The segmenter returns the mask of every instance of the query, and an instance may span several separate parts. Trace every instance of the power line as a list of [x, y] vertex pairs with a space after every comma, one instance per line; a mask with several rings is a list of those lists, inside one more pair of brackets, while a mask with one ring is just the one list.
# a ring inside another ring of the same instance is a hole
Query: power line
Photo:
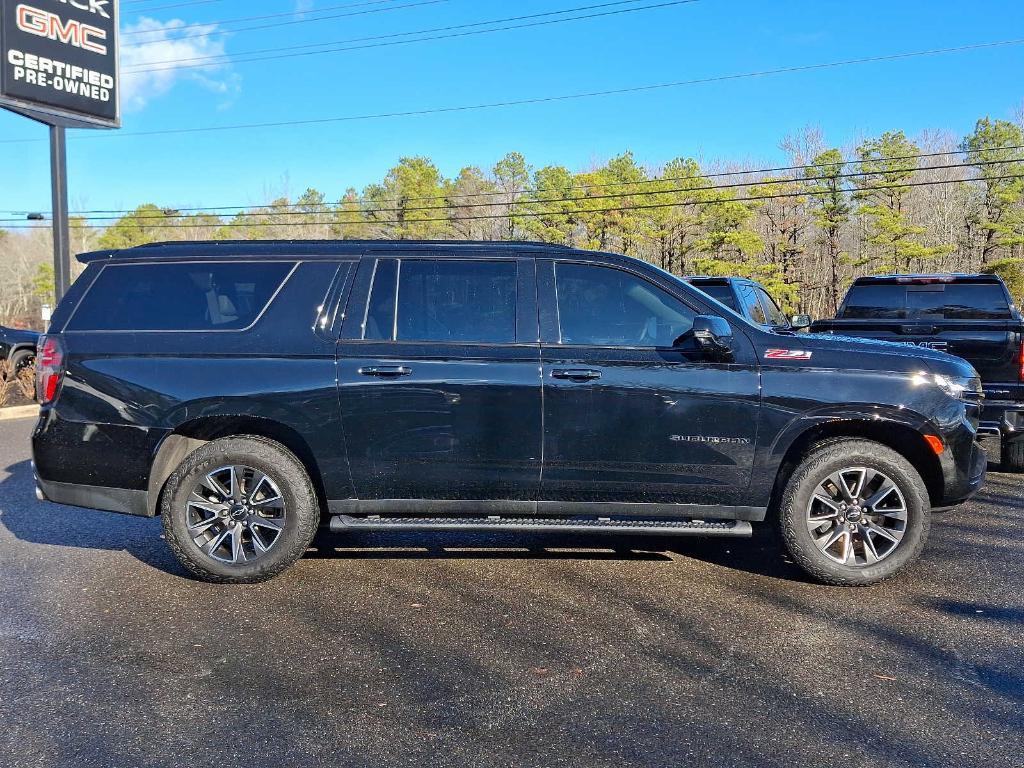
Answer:
[[[421, 0], [421, 1], [379, 8], [375, 8], [317, 17], [296, 19], [234, 29], [208, 29], [212, 25], [222, 24], [227, 22], [210, 22], [206, 24], [195, 24], [190, 27], [206, 27], [207, 31], [186, 35], [176, 35], [167, 38], [134, 43], [124, 47], [139, 48], [148, 45], [221, 35], [248, 31], [277, 28], [282, 26], [386, 12], [446, 2], [450, 0]], [[152, 34], [156, 31], [174, 33], [187, 27], [158, 30], [141, 29], [124, 34]], [[164, 71], [168, 67], [154, 67], [150, 69], [130, 68], [125, 69], [125, 73], [138, 73], [150, 71]], [[394, 0], [377, 0], [373, 3], [359, 3], [346, 6], [335, 6], [336, 8], [349, 7], [387, 2], [394, 2]], [[154, 64], [173, 64], [176, 60], [165, 60]], [[292, 13], [278, 15], [295, 16], [293, 11]], [[224, 54], [219, 56], [229, 57], [233, 54]], [[273, 18], [271, 16], [253, 18]], [[184, 59], [181, 61], [191, 61], [194, 59]]]
[[[639, 2], [641, 0], [617, 0], [612, 2], [529, 15], [410, 32], [334, 41], [324, 43], [299, 45], [242, 52], [149, 62], [147, 66], [126, 69], [124, 73], [140, 73], [165, 70], [169, 68], [178, 69], [197, 68], [228, 63], [238, 64], [381, 47], [454, 38], [564, 23], [695, 3], [701, 0], [672, 0], [636, 7], [587, 14], [558, 19], [550, 19], [483, 29], [456, 32], [447, 30], [464, 30], [473, 27], [572, 13], [585, 10]], [[343, 47], [320, 50], [300, 50], [311, 48], [374, 40], [364, 45], [347, 45]], [[447, 33], [407, 40], [394, 40], [389, 38], [433, 33], [442, 31]], [[258, 55], [268, 53], [273, 55]]]
[[[523, 205], [574, 203], [588, 203], [592, 201], [693, 192], [711, 192], [716, 190], [742, 188], [768, 184], [788, 184], [864, 177], [878, 175], [875, 171], [866, 172], [862, 171], [824, 176], [796, 177], [785, 179], [767, 179], [712, 185], [669, 188], [563, 198], [534, 198], [517, 203]], [[319, 211], [293, 210], [298, 207], [309, 207], [305, 204], [287, 204], [288, 211], [247, 210], [227, 215], [236, 218], [251, 218], [271, 216], [305, 216], [323, 213], [363, 213], [373, 215], [380, 213], [405, 213], [422, 211], [479, 208], [515, 205], [516, 202], [496, 201], [481, 203], [453, 204], [450, 197], [442, 193], [438, 195], [407, 199], [448, 200], [446, 204], [438, 205], [392, 208], [372, 207], [359, 211]], [[968, 165], [957, 163], [915, 169], [914, 173], [947, 169], [1012, 164], [1024, 164], [1024, 158], [986, 161]], [[134, 211], [125, 211], [133, 221], [166, 218], [166, 214], [141, 214], [131, 215]], [[644, 182], [665, 183], [676, 181], [700, 181], [692, 176], [649, 180]], [[126, 216], [84, 216], [87, 221], [118, 221]], [[374, 207], [379, 201], [364, 198], [357, 200], [342, 200], [337, 204], [368, 204]], [[211, 208], [191, 209], [200, 212], [208, 212], [217, 209]], [[20, 219], [0, 219], [0, 223], [20, 221]], [[491, 195], [511, 194], [507, 192], [484, 193]], [[587, 185], [575, 189], [591, 189]], [[870, 189], [890, 188], [874, 186]], [[512, 194], [526, 194], [526, 190]], [[231, 206], [226, 208], [241, 208], [244, 206]], [[176, 213], [181, 213], [183, 209], [174, 209]], [[968, 180], [949, 180], [959, 182]], [[271, 206], [257, 206], [263, 208]]]
[[[152, 7], [135, 8], [131, 8], [132, 12], [146, 13], [161, 10], [190, 6], [209, 4], [216, 2], [220, 2], [223, 0], [189, 0], [181, 2]], [[121, 8], [128, 6], [134, 6], [147, 0], [136, 0], [133, 2], [129, 0], [121, 3]]]
[[[999, 47], [1020, 45], [1024, 42], [1023, 38], [909, 52], [865, 57], [805, 65], [798, 65], [748, 72], [613, 89], [476, 104], [323, 118], [199, 127], [160, 129], [148, 131], [124, 132], [91, 131], [74, 136], [74, 140], [93, 140], [111, 136], [128, 137], [187, 134], [324, 124], [453, 113], [566, 101], [643, 92], [782, 74], [813, 71], [859, 64], [873, 63]], [[0, 144], [39, 143], [46, 139], [0, 139]]]
[[[708, 179], [807, 170], [839, 166], [896, 161], [990, 152], [1024, 150], [1024, 144], [997, 147], [962, 150], [939, 151], [881, 158], [855, 159], [800, 165], [780, 166], [699, 174], [701, 178]], [[656, 184], [693, 181], [695, 177], [685, 176], [623, 181], [602, 182], [564, 187], [563, 191]], [[181, 207], [169, 206], [178, 212], [238, 211], [255, 208], [299, 208], [309, 205], [304, 203], [292, 203], [280, 204], [269, 203], [261, 205], [236, 205]], [[918, 168], [914, 172], [993, 165], [1024, 162], [1024, 157], [1003, 160], [956, 163]], [[789, 179], [771, 179], [778, 184], [872, 175], [872, 171], [855, 173], [842, 173], [818, 177], [796, 177]], [[518, 189], [461, 194], [458, 199], [524, 194], [535, 190]], [[75, 216], [87, 214], [131, 214], [137, 209], [90, 209], [70, 212]], [[692, 189], [696, 190], [721, 188], [766, 183], [768, 178], [729, 185], [714, 185]], [[373, 204], [381, 201], [366, 198], [342, 199], [337, 203]], [[407, 201], [433, 200], [440, 199], [437, 195], [405, 197]], [[7, 215], [23, 215], [28, 212], [8, 210]], [[571, 202], [582, 198], [565, 198], [557, 202]], [[657, 190], [653, 194], [687, 190]], [[625, 193], [620, 196], [633, 196], [646, 193]], [[506, 203], [496, 202], [483, 205], [500, 205]], [[99, 219], [103, 217], [83, 216], [89, 219]]]
[[[625, 212], [660, 209], [687, 206], [702, 206], [733, 202], [746, 202], [797, 197], [816, 197], [831, 194], [830, 190], [810, 191], [756, 195], [719, 200], [695, 201], [683, 203], [655, 203], [640, 205], [569, 211], [531, 211], [513, 214], [516, 219], [558, 216], [576, 216], [615, 212]], [[392, 220], [366, 220], [342, 221], [337, 219], [324, 221], [284, 222], [259, 223], [252, 226], [271, 227], [349, 225], [390, 225], [436, 223], [450, 223], [480, 220], [506, 219], [510, 216], [499, 214], [425, 218], [419, 218], [406, 221]], [[963, 183], [959, 180], [931, 180], [889, 185], [876, 185], [871, 190], [898, 189]], [[231, 227], [231, 223], [211, 224], [187, 223], [147, 225], [146, 229], [185, 229]], [[989, 180], [1024, 179], [1024, 173], [993, 177]], [[40, 227], [28, 225], [18, 225], [6, 229], [35, 229]], [[362, 215], [362, 211], [338, 212], [342, 215]], [[87, 225], [71, 224], [74, 229], [87, 229]]]
[[[218, 20], [187, 24], [174, 28], [174, 32], [191, 29], [208, 27], [212, 24], [223, 25], [251, 21], [258, 21], [276, 18], [293, 17], [300, 14], [295, 11]], [[362, 7], [370, 5], [378, 5], [395, 2], [397, 0], [363, 0], [362, 2], [346, 3], [309, 11], [306, 13], [323, 13], [329, 11], [353, 7]], [[133, 30], [120, 33], [122, 38], [147, 33], [147, 30]]]

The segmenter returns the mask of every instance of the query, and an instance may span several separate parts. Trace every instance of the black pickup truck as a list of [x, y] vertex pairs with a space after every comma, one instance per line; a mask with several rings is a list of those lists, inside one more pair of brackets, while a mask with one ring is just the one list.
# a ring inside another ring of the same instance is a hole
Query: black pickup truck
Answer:
[[0, 326], [0, 361], [5, 360], [9, 362], [11, 375], [15, 375], [24, 367], [34, 365], [37, 342], [40, 334], [34, 331]]
[[981, 376], [985, 395], [985, 403], [979, 428], [979, 435], [1000, 438], [1002, 445], [1002, 463], [1005, 470], [1024, 471], [1024, 322], [1005, 285], [998, 276], [985, 274], [929, 274], [862, 277], [854, 281], [838, 311], [836, 319], [813, 322], [811, 331], [900, 342], [947, 352], [970, 362]]

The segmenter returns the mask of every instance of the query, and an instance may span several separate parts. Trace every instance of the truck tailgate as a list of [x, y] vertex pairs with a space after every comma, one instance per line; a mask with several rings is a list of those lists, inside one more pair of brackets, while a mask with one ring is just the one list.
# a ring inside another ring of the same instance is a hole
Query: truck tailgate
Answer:
[[941, 320], [937, 321], [897, 320], [845, 320], [837, 319], [816, 323], [814, 330], [858, 337], [869, 338], [928, 347], [949, 353], [967, 360], [977, 369], [984, 382], [1016, 382], [1019, 376], [1022, 333], [1021, 322], [1013, 320], [1000, 321], [988, 320]]

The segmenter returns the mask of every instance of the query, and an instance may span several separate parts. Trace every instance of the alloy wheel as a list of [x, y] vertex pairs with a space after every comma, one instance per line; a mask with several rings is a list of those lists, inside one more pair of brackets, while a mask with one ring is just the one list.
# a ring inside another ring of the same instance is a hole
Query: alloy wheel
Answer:
[[907, 505], [903, 493], [893, 480], [881, 471], [868, 467], [860, 466], [847, 468], [832, 473], [817, 486], [807, 508], [806, 519], [808, 529], [817, 548], [830, 559], [846, 566], [863, 567], [873, 565], [891, 555], [898, 547], [907, 529]]
[[213, 559], [230, 564], [250, 563], [261, 558], [277, 544], [283, 532], [287, 510], [280, 488], [273, 478], [261, 471], [245, 465], [228, 465], [212, 470], [197, 481], [186, 502], [186, 526], [189, 537], [198, 549]]

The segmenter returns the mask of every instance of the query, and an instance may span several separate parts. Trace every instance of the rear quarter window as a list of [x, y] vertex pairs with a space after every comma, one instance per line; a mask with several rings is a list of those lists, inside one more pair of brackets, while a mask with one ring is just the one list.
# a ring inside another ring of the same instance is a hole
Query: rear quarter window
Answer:
[[700, 290], [731, 309], [739, 313], [739, 308], [735, 299], [734, 293], [731, 287], [727, 285], [719, 285], [710, 284], [706, 285], [696, 285]]
[[296, 262], [191, 262], [185, 263], [107, 264], [82, 299], [67, 325], [67, 331], [187, 331], [238, 330], [250, 326], [261, 313], [294, 267]]

